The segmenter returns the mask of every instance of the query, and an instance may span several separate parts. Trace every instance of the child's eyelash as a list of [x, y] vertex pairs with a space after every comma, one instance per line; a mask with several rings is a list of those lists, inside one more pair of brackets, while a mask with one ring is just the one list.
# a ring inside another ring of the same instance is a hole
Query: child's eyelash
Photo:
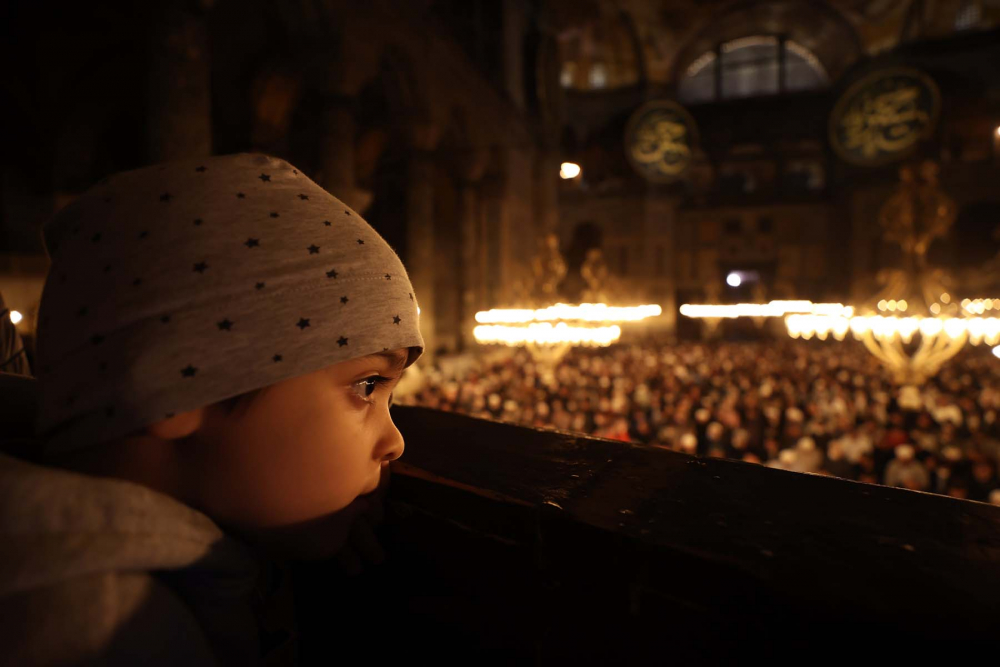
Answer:
[[360, 380], [354, 384], [354, 388], [360, 388], [359, 398], [367, 402], [373, 402], [372, 396], [376, 388], [390, 384], [394, 380], [380, 375], [373, 375]]

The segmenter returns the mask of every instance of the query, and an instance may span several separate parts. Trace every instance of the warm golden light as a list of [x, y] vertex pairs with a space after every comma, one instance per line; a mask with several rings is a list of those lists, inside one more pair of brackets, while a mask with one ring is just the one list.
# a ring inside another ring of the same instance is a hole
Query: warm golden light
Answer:
[[578, 164], [570, 162], [563, 162], [560, 167], [560, 177], [565, 180], [576, 178], [581, 174], [581, 168]]
[[533, 322], [574, 321], [597, 322], [634, 322], [661, 315], [662, 307], [654, 304], [635, 306], [611, 306], [601, 303], [572, 305], [559, 303], [545, 308], [537, 309], [494, 309], [478, 312], [475, 317], [476, 321], [481, 324], [524, 324]]
[[719, 318], [732, 319], [742, 317], [780, 317], [793, 313], [807, 313], [834, 316], [851, 316], [855, 313], [852, 307], [837, 303], [823, 303], [815, 304], [807, 300], [791, 301], [780, 301], [776, 300], [765, 304], [746, 303], [738, 304], [685, 304], [681, 306], [679, 312], [686, 317], [695, 318]]
[[11, 310], [9, 316], [12, 323], [16, 325], [23, 319], [21, 313], [15, 310]]
[[515, 346], [531, 344], [536, 345], [555, 345], [564, 344], [594, 346], [609, 346], [621, 337], [621, 328], [616, 325], [601, 327], [585, 327], [571, 326], [562, 321], [554, 325], [546, 322], [536, 322], [525, 326], [485, 325], [476, 326], [473, 331], [475, 339], [482, 344], [494, 343]]
[[[910, 343], [917, 332], [931, 338], [940, 335], [942, 331], [951, 339], [957, 339], [967, 335], [970, 343], [976, 345], [985, 342], [990, 345], [1000, 344], [1000, 318], [938, 318], [883, 316], [879, 315], [850, 317], [807, 314], [790, 314], [785, 319], [787, 332], [793, 337], [809, 339], [813, 337], [825, 338], [829, 333], [846, 332], [848, 328], [859, 338], [870, 332], [879, 340], [892, 341], [898, 338], [905, 343]], [[844, 337], [840, 333], [838, 340]]]

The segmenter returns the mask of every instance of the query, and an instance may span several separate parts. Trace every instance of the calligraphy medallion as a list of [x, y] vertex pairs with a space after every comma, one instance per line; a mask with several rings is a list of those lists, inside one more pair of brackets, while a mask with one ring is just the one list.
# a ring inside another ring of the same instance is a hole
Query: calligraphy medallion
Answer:
[[860, 166], [878, 166], [909, 156], [920, 142], [933, 134], [939, 113], [940, 97], [938, 87], [932, 79], [919, 71], [907, 68], [893, 68], [873, 72], [852, 85], [842, 96], [831, 113], [829, 130], [831, 144], [839, 156], [846, 161]]
[[693, 119], [687, 111], [677, 103], [667, 100], [659, 100], [646, 103], [634, 112], [627, 125], [625, 135], [625, 146], [628, 159], [639, 174], [649, 181], [658, 182], [668, 182], [680, 178], [690, 167], [697, 140], [697, 129]]

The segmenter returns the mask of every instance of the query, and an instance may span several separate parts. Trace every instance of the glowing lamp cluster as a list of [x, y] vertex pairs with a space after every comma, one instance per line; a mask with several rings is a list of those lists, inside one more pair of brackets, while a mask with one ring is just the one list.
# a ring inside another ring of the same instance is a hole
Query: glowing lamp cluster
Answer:
[[925, 337], [938, 337], [942, 334], [952, 340], [968, 338], [968, 342], [975, 345], [985, 342], [991, 345], [1000, 344], [1000, 318], [908, 317], [882, 316], [878, 315], [849, 317], [799, 314], [786, 317], [786, 326], [790, 337], [809, 339], [815, 337], [825, 340], [830, 334], [842, 341], [849, 331], [859, 338], [869, 333], [879, 340], [893, 340], [897, 338], [909, 345], [917, 333]]
[[620, 306], [610, 306], [606, 304], [583, 304], [573, 305], [560, 303], [537, 309], [494, 309], [477, 313], [475, 318], [478, 324], [473, 331], [476, 341], [481, 344], [501, 344], [511, 346], [608, 346], [620, 339], [622, 329], [615, 323], [636, 322], [663, 314], [660, 305]]
[[475, 327], [474, 336], [480, 344], [501, 344], [511, 346], [567, 344], [577, 346], [609, 346], [621, 337], [621, 328], [616, 325], [597, 327], [588, 327], [572, 326], [564, 322], [554, 324], [546, 322], [534, 322], [526, 326], [484, 325]]
[[15, 325], [19, 323], [23, 318], [20, 312], [15, 310], [11, 310], [9, 314], [10, 321]]
[[842, 315], [850, 317], [854, 311], [852, 307], [836, 303], [816, 303], [806, 300], [775, 300], [768, 303], [712, 304], [685, 304], [680, 307], [680, 313], [687, 317], [698, 319], [734, 319], [742, 317], [780, 317], [794, 313], [806, 313], [823, 315], [838, 316]]
[[930, 316], [908, 315], [912, 307], [906, 300], [880, 300], [877, 305], [878, 312], [883, 314], [856, 315], [853, 307], [835, 303], [815, 304], [809, 301], [774, 301], [764, 304], [698, 305], [686, 304], [681, 306], [680, 313], [686, 317], [714, 320], [740, 318], [784, 317], [787, 333], [793, 338], [842, 341], [850, 334], [865, 345], [868, 350], [895, 373], [898, 381], [905, 383], [920, 382], [937, 373], [943, 363], [958, 353], [965, 344], [997, 346], [992, 352], [1000, 357], [1000, 317], [978, 316], [988, 311], [1000, 311], [1000, 299], [966, 299], [961, 302], [963, 317], [941, 315], [943, 305], [948, 306], [952, 298], [946, 293], [929, 308]]
[[[1000, 317], [908, 317], [873, 315], [852, 317], [804, 314], [788, 315], [785, 320], [788, 333], [793, 338], [809, 339], [814, 337], [824, 340], [832, 335], [836, 340], [843, 340], [849, 330], [877, 358], [895, 372], [898, 381], [902, 383], [918, 383], [937, 373], [943, 363], [957, 354], [967, 342], [973, 345], [985, 343], [992, 346], [1000, 343]], [[909, 352], [903, 347], [913, 345], [919, 333], [919, 342], [914, 352]]]
[[660, 305], [645, 305], [624, 307], [610, 306], [603, 304], [586, 304], [572, 305], [561, 303], [539, 309], [494, 309], [477, 313], [475, 319], [480, 324], [519, 324], [535, 322], [549, 322], [563, 320], [573, 320], [591, 322], [612, 322], [637, 321], [663, 314]]

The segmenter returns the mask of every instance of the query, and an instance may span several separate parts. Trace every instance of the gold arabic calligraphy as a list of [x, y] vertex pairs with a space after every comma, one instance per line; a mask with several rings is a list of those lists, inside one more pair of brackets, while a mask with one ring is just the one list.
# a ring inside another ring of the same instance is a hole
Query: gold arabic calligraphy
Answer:
[[931, 122], [930, 114], [919, 106], [920, 90], [912, 85], [877, 94], [872, 91], [851, 104], [841, 121], [844, 134], [844, 149], [857, 150], [866, 158], [874, 158], [884, 153], [895, 153], [901, 151], [915, 143]]
[[636, 162], [648, 169], [654, 170], [666, 175], [677, 175], [685, 169], [690, 159], [691, 151], [688, 141], [688, 127], [667, 114], [658, 114], [648, 118], [637, 128], [632, 148], [632, 156]]

